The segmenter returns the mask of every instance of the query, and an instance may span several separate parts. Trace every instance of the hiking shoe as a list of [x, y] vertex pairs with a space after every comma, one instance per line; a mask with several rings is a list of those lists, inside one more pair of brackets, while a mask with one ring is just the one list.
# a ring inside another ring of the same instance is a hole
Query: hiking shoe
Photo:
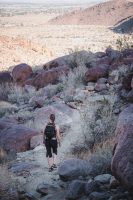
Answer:
[[55, 164], [52, 165], [53, 168], [57, 168], [57, 165]]
[[54, 168], [53, 167], [53, 166], [49, 168], [49, 172], [52, 172]]

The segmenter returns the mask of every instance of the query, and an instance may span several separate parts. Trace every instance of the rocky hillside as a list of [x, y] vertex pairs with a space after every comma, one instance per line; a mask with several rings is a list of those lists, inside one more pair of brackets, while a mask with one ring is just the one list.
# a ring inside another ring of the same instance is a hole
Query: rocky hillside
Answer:
[[[75, 199], [84, 200], [88, 199], [93, 200], [102, 200], [121, 199], [128, 200], [132, 199], [133, 183], [132, 185], [133, 173], [132, 159], [133, 139], [133, 55], [133, 49], [124, 49], [120, 51], [107, 48], [105, 52], [99, 52], [95, 53], [84, 51], [75, 52], [71, 54], [56, 59], [44, 64], [42, 68], [33, 71], [31, 66], [21, 63], [13, 67], [10, 72], [1, 72], [0, 75], [0, 169], [0, 199], [5, 200], [59, 200], [66, 199], [70, 200]], [[59, 154], [58, 165], [58, 169], [48, 173], [48, 168], [45, 148], [43, 144], [43, 131], [50, 113], [55, 113], [57, 125], [59, 124], [62, 136], [61, 147], [58, 148]]]
[[83, 10], [75, 11], [74, 11], [70, 14], [71, 13], [61, 16], [59, 16], [49, 21], [50, 24], [63, 25], [71, 24], [80, 25], [97, 25], [112, 26], [118, 23], [119, 22], [121, 22], [127, 18], [131, 18], [133, 15], [133, 4], [132, 0], [112, 0], [114, 1], [109, 1], [102, 3], [96, 5]]

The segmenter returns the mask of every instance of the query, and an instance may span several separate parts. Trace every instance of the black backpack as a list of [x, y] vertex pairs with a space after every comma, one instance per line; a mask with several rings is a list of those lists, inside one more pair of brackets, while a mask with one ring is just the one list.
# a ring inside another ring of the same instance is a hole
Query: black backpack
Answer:
[[45, 139], [49, 139], [49, 140], [55, 137], [56, 137], [56, 129], [54, 124], [52, 123], [48, 123], [46, 126], [44, 133], [44, 135]]

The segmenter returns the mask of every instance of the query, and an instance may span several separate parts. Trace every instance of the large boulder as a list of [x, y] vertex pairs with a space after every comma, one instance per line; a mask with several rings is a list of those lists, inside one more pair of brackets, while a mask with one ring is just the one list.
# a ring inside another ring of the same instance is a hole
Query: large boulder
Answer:
[[43, 65], [43, 69], [46, 70], [53, 69], [51, 68], [66, 67], [74, 68], [76, 67], [85, 65], [85, 64], [90, 58], [91, 57], [93, 56], [94, 58], [93, 53], [83, 50], [81, 51], [72, 52], [70, 48], [70, 53], [67, 55], [59, 57]]
[[131, 90], [131, 83], [133, 76], [133, 72], [131, 72], [127, 74], [123, 77], [122, 84], [123, 88], [127, 90]]
[[22, 125], [16, 124], [14, 123], [1, 120], [0, 123], [0, 146], [1, 146], [7, 151], [11, 151], [13, 150], [17, 152], [21, 152], [26, 151], [30, 149], [30, 139], [34, 136], [39, 134], [38, 132], [29, 128], [25, 127]]
[[110, 58], [107, 56], [104, 57], [96, 59], [96, 65], [99, 65], [104, 64], [109, 65], [110, 63]]
[[133, 57], [133, 49], [128, 49], [130, 48], [123, 50], [123, 52], [122, 53], [123, 57]]
[[85, 75], [85, 80], [86, 82], [93, 81], [98, 81], [96, 80], [103, 77], [107, 77], [109, 68], [109, 65], [103, 64], [101, 65], [99, 65], [99, 66], [88, 69], [88, 70]]
[[112, 170], [113, 174], [129, 191], [133, 195], [133, 153], [133, 105], [131, 105], [125, 109], [120, 115], [118, 121], [116, 131], [116, 142], [114, 150], [114, 154], [112, 160]]
[[42, 88], [48, 85], [49, 84], [53, 84], [57, 83], [57, 82], [61, 76], [67, 74], [69, 70], [70, 69], [66, 66], [67, 67], [61, 67], [53, 68], [49, 70], [45, 71], [43, 70], [35, 75], [35, 76], [27, 80], [26, 83], [27, 85], [31, 85], [38, 89], [41, 88]]
[[121, 53], [120, 52], [109, 47], [109, 48], [106, 49], [106, 55], [110, 58], [111, 62], [114, 61], [119, 60], [120, 56], [121, 58]]
[[53, 113], [54, 115], [55, 113], [56, 119], [56, 123], [61, 127], [59, 128], [64, 129], [64, 126], [68, 126], [71, 125], [72, 121], [71, 114], [74, 112], [73, 109], [69, 108], [67, 105], [63, 104], [53, 104], [53, 105], [41, 108], [36, 111], [34, 117], [34, 126], [39, 130], [44, 130], [44, 128], [46, 125], [48, 121], [49, 116]]
[[132, 65], [133, 63], [133, 57], [126, 57], [128, 58], [123, 58], [123, 63], [126, 65]]
[[14, 81], [19, 84], [23, 86], [24, 85], [26, 80], [31, 76], [32, 72], [32, 68], [28, 65], [24, 63], [22, 63], [20, 64], [15, 66], [12, 71], [12, 76]]
[[11, 83], [13, 81], [12, 77], [8, 71], [3, 71], [5, 72], [0, 72], [0, 84]]
[[95, 55], [97, 58], [102, 58], [106, 56], [106, 53], [104, 52], [96, 52]]
[[130, 74], [132, 74], [131, 69], [129, 66], [122, 64], [124, 63], [119, 63], [118, 65], [115, 63], [113, 64], [117, 66], [118, 67], [113, 67], [115, 66], [111, 65], [109, 71], [108, 83], [111, 84], [122, 84], [122, 87], [127, 90], [130, 90], [131, 86], [131, 79], [132, 75]]
[[43, 137], [44, 139], [43, 135], [44, 134], [40, 135], [37, 135], [32, 137], [30, 141], [30, 148], [33, 149], [40, 145], [43, 145]]
[[96, 164], [96, 157], [92, 158], [91, 157], [89, 161], [88, 161], [80, 159], [69, 159], [64, 161], [60, 166], [58, 170], [58, 173], [61, 179], [64, 181], [74, 180], [80, 177], [84, 177], [84, 178], [88, 176], [95, 176], [99, 174], [100, 174], [101, 171], [104, 170], [103, 162], [99, 163], [97, 162]]
[[52, 68], [62, 67], [63, 66], [67, 66], [68, 64], [67, 63], [69, 56], [70, 55], [67, 55], [60, 57], [53, 60], [43, 65], [43, 69], [46, 70], [47, 69], [48, 70]]
[[30, 175], [30, 171], [34, 170], [40, 167], [38, 166], [40, 165], [24, 162], [18, 162], [20, 163], [16, 163], [12, 165], [10, 171], [17, 175], [18, 176], [25, 176]]
[[63, 161], [65, 162], [61, 164], [58, 170], [58, 171], [60, 178], [64, 181], [72, 180], [76, 179], [81, 176], [87, 176], [92, 169], [92, 166], [89, 165], [91, 164], [87, 161], [79, 159], [69, 159], [65, 161]]

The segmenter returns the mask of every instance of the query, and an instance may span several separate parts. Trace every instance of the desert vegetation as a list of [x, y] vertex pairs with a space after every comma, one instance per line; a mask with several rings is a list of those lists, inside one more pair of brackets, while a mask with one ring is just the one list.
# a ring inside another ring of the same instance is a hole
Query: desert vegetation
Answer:
[[[58, 15], [62, 15], [78, 8], [72, 7], [47, 8], [30, 5], [30, 7], [24, 4], [21, 10], [15, 4], [11, 11], [10, 5], [2, 9], [0, 17], [2, 24], [0, 28], [0, 45], [1, 50], [0, 69], [0, 199], [5, 200], [53, 200], [72, 199], [87, 200], [101, 199], [112, 200], [119, 199], [128, 200], [132, 200], [132, 164], [131, 160], [133, 147], [132, 143], [133, 105], [133, 53], [132, 34], [125, 34], [117, 33], [108, 27], [97, 25], [61, 25], [57, 26], [47, 23], [52, 23], [59, 19]], [[59, 125], [61, 134], [61, 145], [58, 149], [58, 169], [52, 172], [48, 172], [48, 166], [46, 156], [46, 150], [44, 144], [44, 129], [48, 121], [48, 116], [53, 112], [56, 116], [56, 123]], [[112, 4], [108, 2], [92, 9], [91, 13], [99, 13], [99, 9], [107, 5], [108, 10]], [[117, 5], [122, 7], [128, 4], [123, 4], [121, 0]], [[116, 7], [112, 7], [110, 12], [117, 12]], [[71, 15], [75, 15], [82, 10], [75, 10]], [[113, 20], [116, 21], [116, 15]]]
[[132, 43], [133, 39], [133, 34], [129, 35], [125, 35], [120, 37], [116, 40], [116, 46], [119, 51], [123, 51], [125, 49], [132, 49], [133, 47], [133, 41]]

